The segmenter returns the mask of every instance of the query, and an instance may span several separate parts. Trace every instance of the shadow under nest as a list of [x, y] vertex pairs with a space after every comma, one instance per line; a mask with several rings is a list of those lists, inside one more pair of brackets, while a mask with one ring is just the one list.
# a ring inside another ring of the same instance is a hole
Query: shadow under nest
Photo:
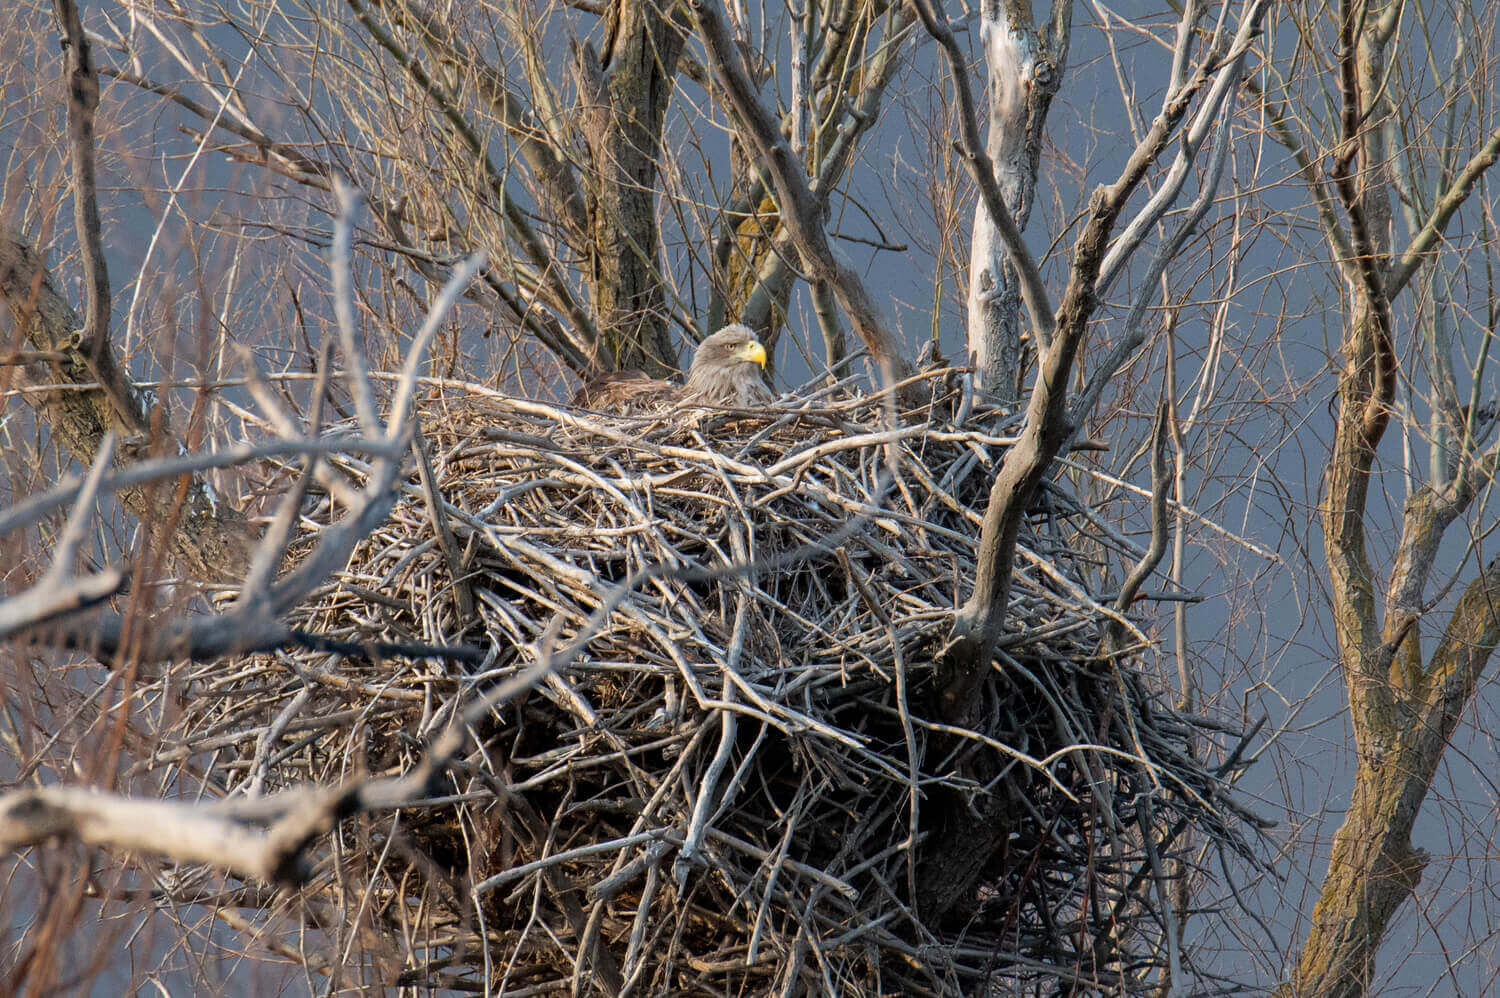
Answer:
[[[1136, 668], [1141, 632], [1122, 655], [1101, 656], [1108, 611], [1087, 592], [1100, 560], [1122, 552], [1060, 486], [1050, 484], [1021, 539], [1007, 630], [973, 732], [943, 722], [936, 707], [937, 657], [972, 578], [979, 523], [1006, 429], [953, 425], [928, 410], [887, 422], [875, 401], [856, 398], [755, 415], [709, 411], [627, 419], [525, 402], [450, 383], [424, 401], [421, 427], [441, 504], [413, 473], [392, 514], [293, 625], [337, 640], [467, 644], [487, 655], [475, 667], [406, 659], [350, 659], [312, 651], [262, 657], [263, 670], [211, 684], [223, 693], [254, 684], [258, 697], [213, 697], [200, 726], [269, 721], [305, 690], [304, 716], [344, 720], [288, 728], [268, 786], [409, 768], [459, 704], [589, 632], [582, 651], [529, 695], [496, 710], [441, 792], [448, 802], [404, 812], [392, 839], [389, 820], [371, 816], [321, 885], [365, 877], [372, 896], [366, 923], [388, 931], [410, 983], [507, 994], [800, 995], [984, 994], [998, 985], [1037, 994], [1144, 989], [1166, 965], [1169, 879], [1219, 850], [1249, 859], [1255, 819], [1228, 797], [1243, 741], [1224, 725], [1179, 714]], [[307, 511], [304, 542], [331, 518], [326, 503]]]

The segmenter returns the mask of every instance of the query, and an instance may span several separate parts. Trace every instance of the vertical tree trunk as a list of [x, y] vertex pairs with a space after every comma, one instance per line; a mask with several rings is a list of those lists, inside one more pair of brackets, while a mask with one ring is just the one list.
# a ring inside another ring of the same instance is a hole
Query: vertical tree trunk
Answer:
[[[987, 152], [994, 164], [1000, 192], [1018, 227], [1024, 230], [1033, 204], [1043, 129], [1048, 108], [1061, 79], [1066, 53], [1066, 32], [1060, 33], [1056, 52], [1043, 51], [1048, 40], [1039, 37], [1033, 25], [1030, 0], [984, 0], [981, 6], [981, 38], [985, 56], [989, 110]], [[1018, 402], [1024, 373], [1020, 291], [1016, 274], [982, 199], [975, 208], [969, 270], [967, 339], [981, 390], [997, 403]]]
[[612, 0], [606, 46], [599, 63], [592, 65], [586, 53], [583, 68], [584, 131], [590, 162], [587, 176], [590, 268], [599, 330], [614, 367], [640, 369], [658, 377], [676, 372], [677, 366], [667, 327], [655, 203], [664, 114], [671, 99], [684, 36], [678, 25], [663, 15], [655, 0]]

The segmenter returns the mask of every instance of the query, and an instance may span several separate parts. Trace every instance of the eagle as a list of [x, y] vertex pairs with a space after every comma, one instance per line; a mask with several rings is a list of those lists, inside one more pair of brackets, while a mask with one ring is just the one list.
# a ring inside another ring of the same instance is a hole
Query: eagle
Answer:
[[764, 407], [774, 402], [774, 396], [761, 375], [767, 361], [766, 350], [749, 327], [732, 323], [702, 341], [696, 350], [684, 384], [680, 385], [650, 377], [639, 371], [608, 372], [588, 379], [573, 398], [574, 406], [599, 411], [643, 412], [683, 405], [701, 405], [740, 408]]

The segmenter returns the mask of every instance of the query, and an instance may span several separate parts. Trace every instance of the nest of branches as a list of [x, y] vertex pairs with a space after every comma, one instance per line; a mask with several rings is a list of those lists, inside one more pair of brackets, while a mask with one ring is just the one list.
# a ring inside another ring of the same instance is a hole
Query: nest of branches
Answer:
[[[1120, 537], [1052, 484], [1021, 537], [1008, 626], [974, 726], [953, 725], [937, 709], [941, 653], [974, 571], [979, 524], [992, 474], [1009, 442], [1003, 418], [952, 425], [941, 405], [890, 419], [874, 400], [826, 395], [774, 413], [702, 411], [647, 418], [606, 417], [446, 384], [423, 402], [421, 464], [388, 519], [293, 623], [318, 640], [229, 675], [205, 669], [190, 724], [261, 788], [409, 770], [462, 705], [540, 662], [552, 667], [527, 695], [494, 708], [422, 808], [350, 820], [337, 864], [312, 879], [330, 892], [364, 884], [363, 918], [387, 932], [407, 982], [528, 994], [958, 994], [1019, 980], [1048, 991], [1131, 990], [1173, 960], [1169, 882], [1216, 849], [1246, 853], [1251, 820], [1225, 793], [1241, 743], [1228, 729], [1179, 713], [1135, 666], [1146, 638], [1084, 585]], [[303, 516], [305, 544], [337, 514], [329, 498]], [[470, 646], [482, 657], [468, 664], [423, 653], [421, 646]]]

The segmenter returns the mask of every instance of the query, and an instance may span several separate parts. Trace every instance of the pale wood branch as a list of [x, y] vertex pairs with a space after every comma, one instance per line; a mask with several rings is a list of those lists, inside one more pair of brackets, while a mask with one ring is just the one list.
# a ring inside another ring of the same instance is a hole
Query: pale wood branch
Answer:
[[113, 457], [117, 438], [114, 433], [106, 433], [93, 464], [78, 493], [78, 501], [54, 550], [53, 562], [38, 583], [27, 590], [0, 602], [0, 641], [19, 631], [82, 610], [114, 595], [124, 583], [124, 574], [116, 569], [105, 569], [80, 579], [76, 577], [73, 566], [91, 518], [93, 504], [99, 492], [100, 482]]
[[969, 171], [979, 188], [983, 202], [1021, 279], [1021, 290], [1036, 336], [1039, 349], [1048, 349], [1055, 331], [1055, 317], [1039, 268], [1005, 202], [996, 179], [995, 166], [979, 134], [977, 113], [965, 59], [959, 49], [945, 15], [933, 0], [909, 0], [929, 34], [936, 40], [943, 51], [959, 102], [959, 122], [963, 149]]
[[1425, 258], [1435, 247], [1455, 212], [1466, 202], [1479, 180], [1500, 156], [1500, 129], [1496, 129], [1457, 174], [1447, 190], [1437, 198], [1432, 214], [1394, 264], [1385, 282], [1385, 294], [1394, 298], [1410, 281]]

